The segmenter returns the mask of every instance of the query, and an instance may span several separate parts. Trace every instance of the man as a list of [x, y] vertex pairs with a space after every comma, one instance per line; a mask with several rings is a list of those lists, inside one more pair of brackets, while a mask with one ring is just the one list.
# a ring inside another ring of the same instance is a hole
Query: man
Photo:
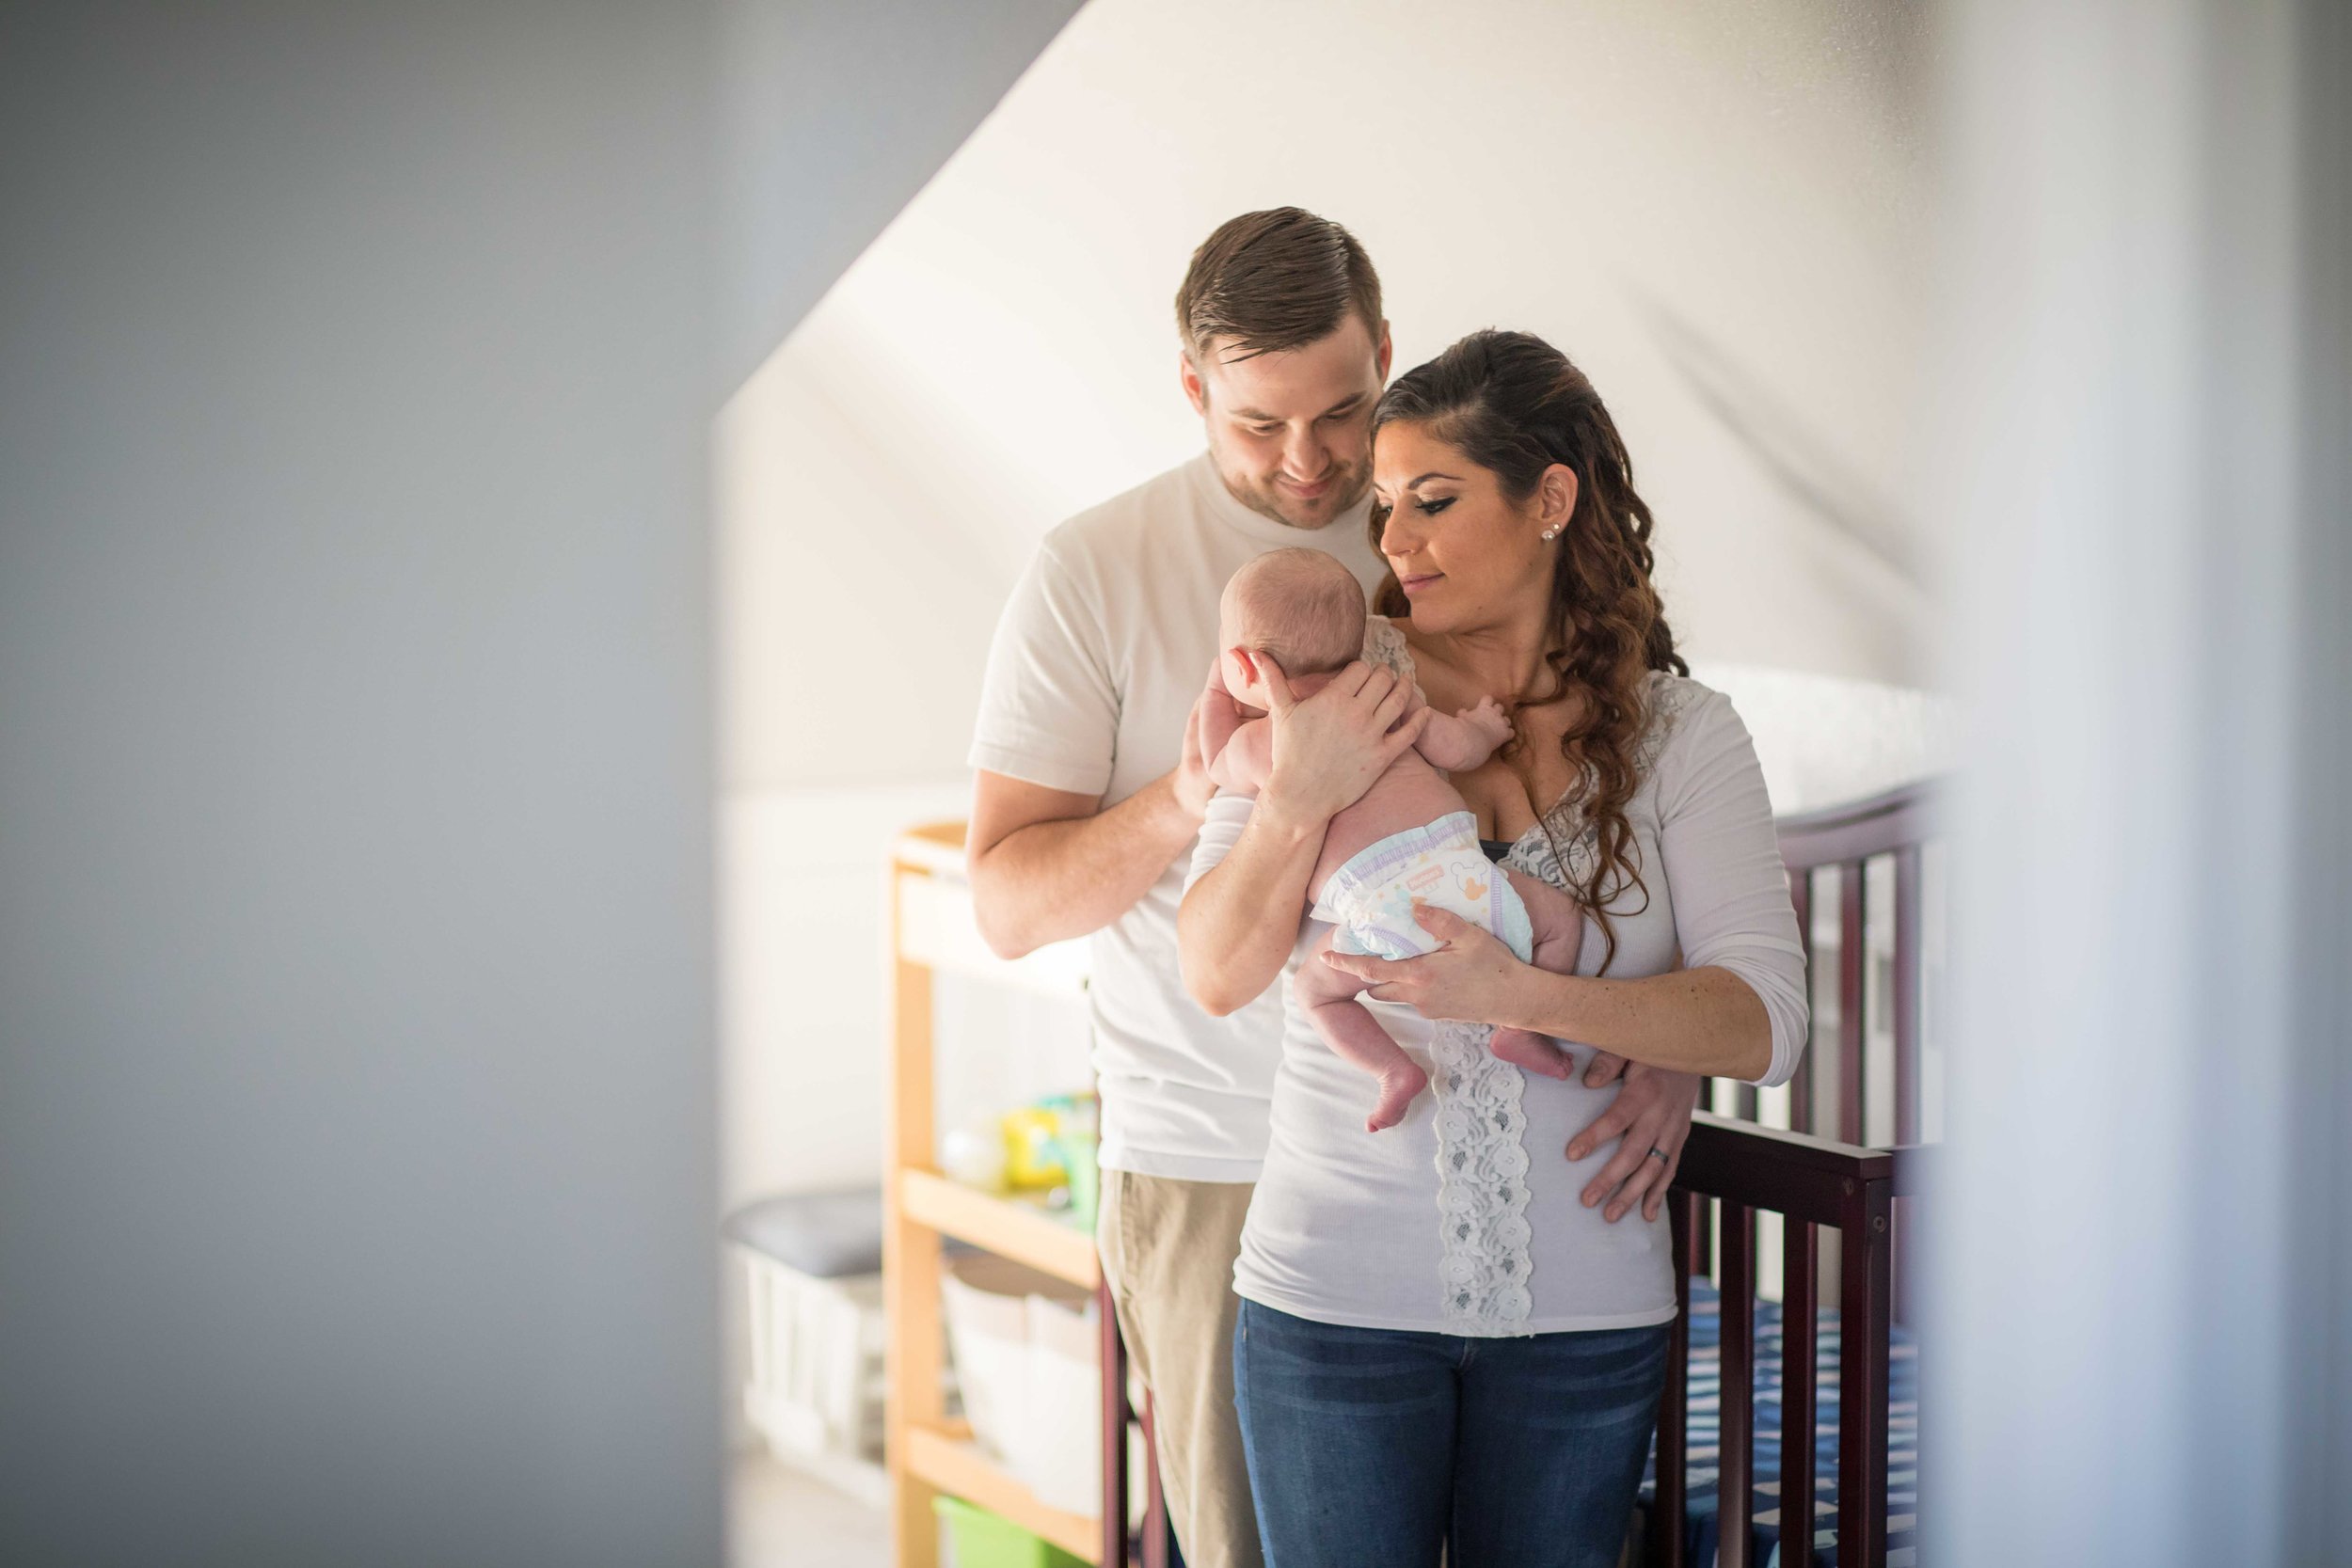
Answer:
[[[1094, 935], [1090, 998], [1102, 1112], [1099, 1242], [1124, 1337], [1153, 1398], [1162, 1481], [1181, 1547], [1196, 1568], [1259, 1564], [1261, 1558], [1231, 1393], [1232, 1271], [1248, 1200], [1262, 1160], [1280, 1030], [1279, 991], [1218, 1019], [1190, 1002], [1178, 969], [1176, 922], [1183, 875], [1210, 789], [1188, 720], [1215, 654], [1219, 594], [1246, 560], [1286, 544], [1328, 551], [1372, 589], [1383, 569], [1367, 538], [1370, 416], [1389, 371], [1391, 349], [1376, 275], [1361, 245], [1339, 225], [1287, 207], [1225, 223], [1195, 253], [1177, 297], [1181, 385], [1207, 431], [1206, 452], [1056, 529], [1009, 602], [992, 652], [971, 761], [978, 774], [970, 831], [971, 877], [981, 931], [995, 950], [1012, 957], [1053, 940]], [[1295, 734], [1359, 758], [1383, 750], [1378, 706], [1391, 678], [1375, 671], [1352, 691], [1334, 691]]]

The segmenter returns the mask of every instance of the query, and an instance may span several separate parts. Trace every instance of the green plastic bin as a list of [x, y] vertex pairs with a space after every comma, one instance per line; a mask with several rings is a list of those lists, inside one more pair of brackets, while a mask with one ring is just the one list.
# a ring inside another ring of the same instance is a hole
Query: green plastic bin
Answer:
[[1085, 1561], [998, 1515], [950, 1496], [934, 1497], [934, 1512], [946, 1526], [952, 1544], [956, 1568], [1086, 1568]]

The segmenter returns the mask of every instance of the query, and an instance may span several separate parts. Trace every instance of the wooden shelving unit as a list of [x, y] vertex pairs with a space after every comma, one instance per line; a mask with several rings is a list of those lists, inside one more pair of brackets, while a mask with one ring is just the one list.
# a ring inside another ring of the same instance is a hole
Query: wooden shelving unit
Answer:
[[913, 1223], [1009, 1259], [1090, 1291], [1102, 1282], [1091, 1234], [1042, 1213], [973, 1190], [926, 1169], [909, 1168], [903, 1173], [902, 1209]]
[[[884, 1238], [885, 1306], [888, 1317], [885, 1444], [898, 1568], [936, 1568], [938, 1539], [931, 1500], [943, 1492], [993, 1512], [1092, 1564], [1122, 1564], [1127, 1557], [1126, 1367], [1091, 1235], [1032, 1206], [974, 1191], [948, 1180], [935, 1169], [933, 976], [942, 972], [968, 974], [997, 983], [1066, 995], [1083, 986], [1083, 959], [1067, 943], [1009, 962], [990, 953], [977, 935], [963, 878], [963, 825], [945, 822], [914, 829], [895, 845], [891, 868], [893, 986]], [[1049, 1507], [979, 1449], [963, 1424], [946, 1417], [943, 1392], [942, 1238], [951, 1238], [1003, 1256], [1096, 1294], [1103, 1326], [1104, 1500], [1096, 1516]], [[1165, 1526], [1154, 1485], [1144, 1539], [1165, 1540]]]

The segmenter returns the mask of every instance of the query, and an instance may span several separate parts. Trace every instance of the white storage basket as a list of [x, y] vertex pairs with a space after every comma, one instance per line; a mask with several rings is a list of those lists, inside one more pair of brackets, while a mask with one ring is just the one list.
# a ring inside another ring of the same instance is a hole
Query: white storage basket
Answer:
[[879, 1503], [887, 1497], [882, 1457], [885, 1325], [880, 1268], [881, 1195], [878, 1188], [841, 1193], [788, 1196], [754, 1204], [730, 1218], [726, 1229], [740, 1245], [749, 1282], [750, 1375], [743, 1395], [746, 1418], [779, 1458]]
[[809, 1277], [761, 1255], [746, 1251], [750, 1280], [752, 1370], [744, 1397], [746, 1416], [780, 1458], [881, 1463], [882, 1439], [883, 1345], [882, 1281], [880, 1274], [830, 1280]]
[[1101, 1497], [1101, 1380], [1098, 1347], [1099, 1326], [1090, 1294], [1002, 1257], [975, 1253], [953, 1261], [943, 1283], [945, 1313], [963, 1412], [981, 1446], [993, 1451], [1041, 1501], [1068, 1512], [1085, 1513], [1099, 1508]]

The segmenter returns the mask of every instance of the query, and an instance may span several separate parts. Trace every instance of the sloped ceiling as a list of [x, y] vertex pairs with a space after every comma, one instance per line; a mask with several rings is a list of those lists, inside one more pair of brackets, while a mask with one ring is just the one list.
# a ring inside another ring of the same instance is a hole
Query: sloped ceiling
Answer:
[[722, 324], [724, 385], [731, 389], [770, 355], [847, 267], [965, 139], [1078, 8], [1077, 0], [729, 0], [724, 8], [725, 314]]
[[[961, 767], [991, 626], [1017, 573], [1053, 524], [1200, 450], [1200, 426], [1178, 391], [1170, 300], [1193, 246], [1219, 221], [1251, 208], [1295, 201], [1351, 226], [1381, 269], [1401, 368], [1479, 325], [1540, 331], [1584, 364], [1617, 415], [1658, 523], [1661, 579], [1677, 638], [1692, 657], [1907, 686], [1924, 677], [1934, 615], [1936, 548], [1916, 530], [1917, 486], [1907, 448], [1919, 408], [1930, 184], [1923, 124], [1930, 31], [1923, 14], [1877, 0], [1798, 0], [1766, 10], [1734, 0], [1650, 8], [1597, 0], [1467, 0], [1439, 13], [1369, 0], [1090, 0], [739, 390], [721, 421], [724, 774], [733, 787], [837, 785], [952, 775]], [[810, 679], [855, 649], [864, 672], [856, 685]]]

